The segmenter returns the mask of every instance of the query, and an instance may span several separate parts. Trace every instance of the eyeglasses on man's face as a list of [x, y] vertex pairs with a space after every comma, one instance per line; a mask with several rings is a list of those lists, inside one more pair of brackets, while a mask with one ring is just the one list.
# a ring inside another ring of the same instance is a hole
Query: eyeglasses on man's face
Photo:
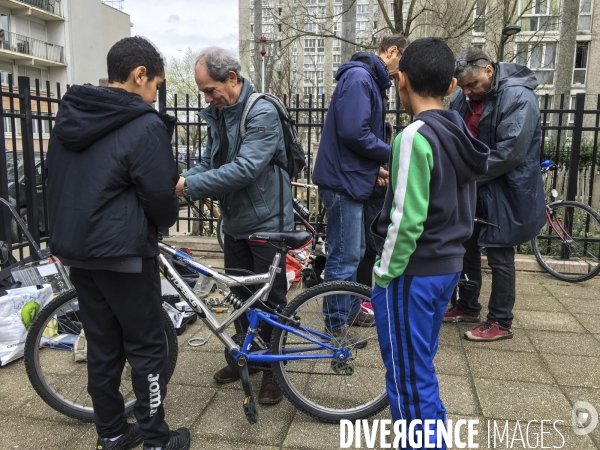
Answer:
[[[476, 65], [475, 62], [482, 61], [486, 63], [487, 66], [490, 62], [484, 58], [476, 58], [478, 59], [464, 60], [456, 60], [455, 63], [455, 67], [465, 67], [470, 64]], [[484, 66], [478, 66], [481, 67], [486, 67]]]

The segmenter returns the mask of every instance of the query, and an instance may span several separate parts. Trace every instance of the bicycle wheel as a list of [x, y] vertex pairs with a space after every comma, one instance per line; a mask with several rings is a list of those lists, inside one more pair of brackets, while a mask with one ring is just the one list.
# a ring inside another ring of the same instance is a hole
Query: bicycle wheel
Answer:
[[[349, 345], [350, 358], [344, 361], [325, 359], [290, 360], [272, 364], [275, 379], [285, 395], [294, 406], [311, 416], [325, 422], [336, 423], [343, 419], [350, 420], [365, 419], [379, 412], [389, 404], [385, 388], [385, 369], [380, 352], [375, 324], [364, 328], [351, 328], [367, 341], [367, 346], [361, 350]], [[300, 326], [322, 333], [324, 329], [323, 307], [325, 297], [341, 295], [351, 295], [356, 301], [370, 302], [371, 289], [366, 286], [350, 282], [329, 282], [320, 284], [307, 290], [295, 298], [283, 311], [283, 315], [294, 318], [300, 322]], [[330, 350], [316, 346], [305, 339], [279, 328], [274, 328], [271, 340], [271, 349], [274, 354], [284, 354], [305, 347], [312, 346], [313, 350], [302, 353], [316, 356], [326, 354], [332, 354]]]
[[[87, 364], [83, 362], [75, 362], [72, 351], [60, 349], [60, 340], [68, 335], [78, 336], [82, 328], [77, 295], [73, 289], [59, 296], [42, 309], [28, 333], [25, 345], [25, 360], [26, 372], [33, 387], [43, 400], [55, 410], [67, 416], [84, 421], [94, 421], [94, 413], [91, 398], [87, 391]], [[177, 338], [174, 327], [167, 313], [163, 311], [164, 316], [168, 349], [168, 378], [170, 379], [176, 364], [178, 351]], [[125, 401], [125, 414], [130, 414], [133, 410], [135, 399], [132, 387], [129, 367], [125, 367], [122, 375], [120, 391]]]
[[531, 241], [532, 250], [537, 260], [551, 275], [560, 280], [570, 282], [578, 282], [587, 280], [600, 273], [600, 216], [589, 206], [578, 202], [570, 201], [558, 201], [547, 205], [551, 221], [546, 223], [536, 238]]
[[224, 235], [223, 224], [223, 220], [222, 216], [218, 218], [217, 225], [217, 229], [216, 231], [218, 242], [222, 250], [224, 250], [224, 240], [225, 236]]

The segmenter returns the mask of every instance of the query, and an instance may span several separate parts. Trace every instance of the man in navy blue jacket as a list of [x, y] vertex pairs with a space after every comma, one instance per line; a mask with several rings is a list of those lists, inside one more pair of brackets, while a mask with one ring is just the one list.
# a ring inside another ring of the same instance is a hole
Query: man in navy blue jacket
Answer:
[[[363, 52], [354, 54], [350, 61], [340, 66], [336, 75], [337, 83], [325, 123], [312, 177], [313, 181], [319, 188], [319, 196], [327, 210], [328, 256], [324, 272], [324, 281], [356, 281], [357, 269], [365, 250], [365, 234], [363, 224], [363, 204], [370, 196], [377, 184], [383, 185], [387, 184], [387, 172], [380, 167], [388, 162], [391, 148], [385, 141], [385, 110], [387, 99], [386, 91], [391, 87], [391, 79], [397, 75], [400, 58], [408, 42], [402, 35], [391, 35], [383, 38], [376, 52], [370, 53]], [[373, 316], [360, 311], [360, 305], [348, 296], [334, 299], [327, 299], [324, 303], [325, 329], [335, 337], [361, 347], [365, 347], [367, 342], [347, 326], [372, 326]]]

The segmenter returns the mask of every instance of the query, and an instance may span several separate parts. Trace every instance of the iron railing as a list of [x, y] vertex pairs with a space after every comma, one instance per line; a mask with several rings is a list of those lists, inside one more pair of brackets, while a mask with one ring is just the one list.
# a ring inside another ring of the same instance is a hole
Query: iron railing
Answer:
[[34, 7], [45, 10], [54, 14], [62, 16], [61, 5], [61, 0], [17, 0], [27, 4]]
[[26, 36], [0, 29], [0, 48], [3, 49], [44, 59], [57, 62], [64, 63], [64, 48], [61, 46]]
[[[47, 240], [48, 221], [47, 217], [44, 163], [49, 134], [34, 132], [38, 130], [47, 129], [51, 132], [60, 103], [61, 86], [57, 85], [53, 94], [49, 82], [45, 85], [46, 92], [42, 94], [38, 79], [32, 87], [29, 77], [18, 77], [18, 91], [14, 91], [11, 78], [7, 90], [0, 92], [0, 101], [5, 106], [0, 111], [0, 133], [4, 133], [6, 152], [0, 152], [0, 196], [9, 200], [8, 183], [16, 183], [16, 198], [25, 198], [26, 208], [21, 212], [26, 216], [30, 231], [38, 243]], [[562, 97], [557, 108], [549, 108], [549, 97], [542, 100], [542, 137], [543, 159], [550, 158], [569, 167], [567, 199], [575, 199], [580, 164], [590, 168], [594, 175], [598, 170], [598, 140], [600, 136], [600, 96], [594, 97], [596, 104], [595, 109], [585, 109], [585, 94], [576, 94], [573, 110], [565, 107], [570, 97]], [[183, 153], [182, 165], [189, 167], [202, 160], [202, 150], [207, 131], [205, 123], [199, 121], [197, 114], [200, 96], [167, 96], [166, 89], [161, 89], [159, 97], [159, 110], [175, 115], [179, 120], [173, 139], [174, 165], [179, 151]], [[328, 108], [328, 100], [323, 96], [316, 97], [295, 95], [283, 99], [297, 123], [307, 156], [307, 169], [300, 177], [310, 184], [312, 170]], [[199, 222], [201, 233], [214, 233], [215, 218], [210, 207], [206, 209], [206, 217], [196, 218], [183, 207], [177, 224], [190, 230], [193, 222]], [[396, 133], [402, 130], [412, 119], [402, 110], [388, 110], [385, 118], [392, 124]], [[11, 223], [7, 211], [1, 210], [0, 241], [11, 242]], [[314, 210], [318, 207], [318, 197], [300, 188], [294, 193], [306, 202], [309, 209]], [[11, 180], [7, 175], [7, 162], [16, 160], [22, 153], [23, 167], [21, 175], [13, 173]], [[590, 204], [595, 176], [590, 176], [587, 182], [590, 195], [587, 199], [577, 198]], [[12, 248], [23, 249], [27, 244], [13, 243]], [[20, 123], [20, 135], [18, 131], [16, 122]]]

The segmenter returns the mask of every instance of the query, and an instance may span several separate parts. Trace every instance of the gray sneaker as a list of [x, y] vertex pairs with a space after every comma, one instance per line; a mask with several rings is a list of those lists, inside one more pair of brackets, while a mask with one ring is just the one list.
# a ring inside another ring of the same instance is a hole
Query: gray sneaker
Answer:
[[356, 316], [348, 318], [348, 325], [358, 327], [370, 327], [374, 325], [375, 321], [374, 314], [371, 314], [361, 311]]

